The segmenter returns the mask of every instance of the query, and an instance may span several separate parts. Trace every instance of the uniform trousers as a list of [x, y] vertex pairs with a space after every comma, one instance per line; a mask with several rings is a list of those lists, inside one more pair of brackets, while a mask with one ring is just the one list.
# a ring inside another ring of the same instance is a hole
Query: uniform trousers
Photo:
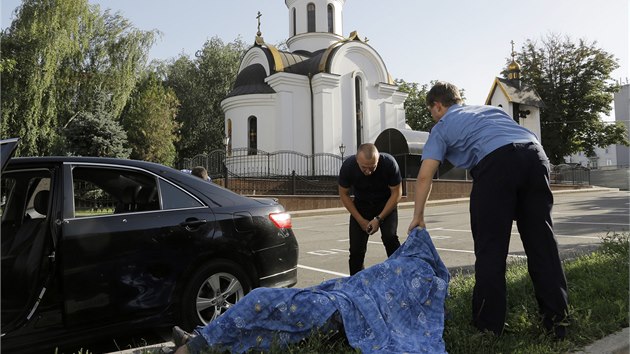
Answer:
[[505, 271], [513, 221], [515, 220], [527, 258], [528, 271], [534, 286], [535, 295], [544, 325], [549, 331], [566, 319], [568, 304], [567, 285], [559, 254], [557, 242], [554, 235], [551, 215], [553, 203], [553, 197], [549, 183], [549, 161], [541, 146], [534, 143], [520, 144], [512, 143], [504, 146], [494, 151], [482, 159], [471, 171], [473, 178], [473, 186], [470, 198], [470, 213], [475, 255], [475, 283], [472, 302], [473, 323], [478, 329], [491, 331], [498, 335], [503, 332], [507, 308]]

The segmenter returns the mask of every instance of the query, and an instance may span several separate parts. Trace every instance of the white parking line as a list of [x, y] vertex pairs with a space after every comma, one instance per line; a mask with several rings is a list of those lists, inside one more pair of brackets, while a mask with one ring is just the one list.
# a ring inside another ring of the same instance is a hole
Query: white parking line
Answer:
[[[443, 248], [436, 248], [436, 250], [440, 251], [447, 251], [452, 252], [465, 253], [474, 254], [474, 251], [464, 250], [451, 249]], [[516, 255], [508, 254], [508, 257], [523, 258], [527, 258], [526, 256], [520, 255]]]
[[596, 225], [606, 225], [625, 226], [630, 226], [630, 223], [609, 223], [603, 222], [605, 223], [599, 222], [580, 222], [560, 221], [555, 221], [554, 224], [577, 224]]
[[573, 238], [594, 239], [600, 239], [600, 237], [596, 236], [587, 236], [569, 235], [561, 235], [557, 234], [554, 236], [558, 237]]
[[342, 277], [347, 277], [350, 275], [348, 274], [330, 271], [322, 269], [300, 265], [298, 263], [297, 267], [300, 268], [315, 271], [328, 274], [334, 275]]

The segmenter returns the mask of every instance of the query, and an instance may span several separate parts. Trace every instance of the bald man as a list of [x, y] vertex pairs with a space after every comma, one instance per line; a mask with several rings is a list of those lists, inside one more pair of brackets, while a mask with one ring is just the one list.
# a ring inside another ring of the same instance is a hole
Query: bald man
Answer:
[[[356, 155], [350, 156], [343, 162], [338, 179], [338, 188], [341, 201], [344, 206], [350, 213], [349, 237], [350, 241], [349, 270], [351, 276], [364, 269], [364, 260], [369, 236], [375, 233], [380, 229], [382, 241], [388, 257], [396, 251], [400, 245], [397, 233], [398, 220], [397, 205], [402, 196], [402, 179], [397, 162], [391, 155], [379, 152], [374, 144], [367, 143], [359, 146]], [[351, 196], [351, 188], [354, 197]]]

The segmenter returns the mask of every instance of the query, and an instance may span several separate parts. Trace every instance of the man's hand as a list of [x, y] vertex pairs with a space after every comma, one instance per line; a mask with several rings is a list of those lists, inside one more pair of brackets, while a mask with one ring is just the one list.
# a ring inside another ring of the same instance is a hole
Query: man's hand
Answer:
[[374, 219], [373, 219], [369, 221], [368, 220], [366, 231], [369, 234], [367, 235], [371, 235], [373, 234], [379, 230], [380, 224], [378, 220]]
[[411, 221], [409, 226], [408, 229], [408, 234], [416, 227], [426, 228], [426, 225], [423, 218], [418, 218], [414, 217]]

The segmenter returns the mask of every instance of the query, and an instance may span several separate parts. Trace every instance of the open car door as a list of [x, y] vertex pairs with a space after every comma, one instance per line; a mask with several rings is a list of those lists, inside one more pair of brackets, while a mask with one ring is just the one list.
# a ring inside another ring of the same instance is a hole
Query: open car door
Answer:
[[0, 140], [1, 151], [0, 160], [1, 165], [1, 169], [3, 172], [5, 168], [17, 147], [19, 140], [18, 138], [11, 138], [13, 139]]
[[9, 168], [8, 163], [19, 139], [0, 140], [3, 170], [1, 176], [0, 200], [1, 233], [2, 272], [1, 281], [2, 304], [1, 313], [3, 349], [11, 347], [10, 339], [12, 332], [28, 324], [32, 318], [41, 318], [38, 314], [54, 272], [55, 255], [51, 224], [53, 219], [50, 215], [54, 211], [53, 202], [54, 198], [55, 168], [48, 166], [30, 166], [20, 169]]

